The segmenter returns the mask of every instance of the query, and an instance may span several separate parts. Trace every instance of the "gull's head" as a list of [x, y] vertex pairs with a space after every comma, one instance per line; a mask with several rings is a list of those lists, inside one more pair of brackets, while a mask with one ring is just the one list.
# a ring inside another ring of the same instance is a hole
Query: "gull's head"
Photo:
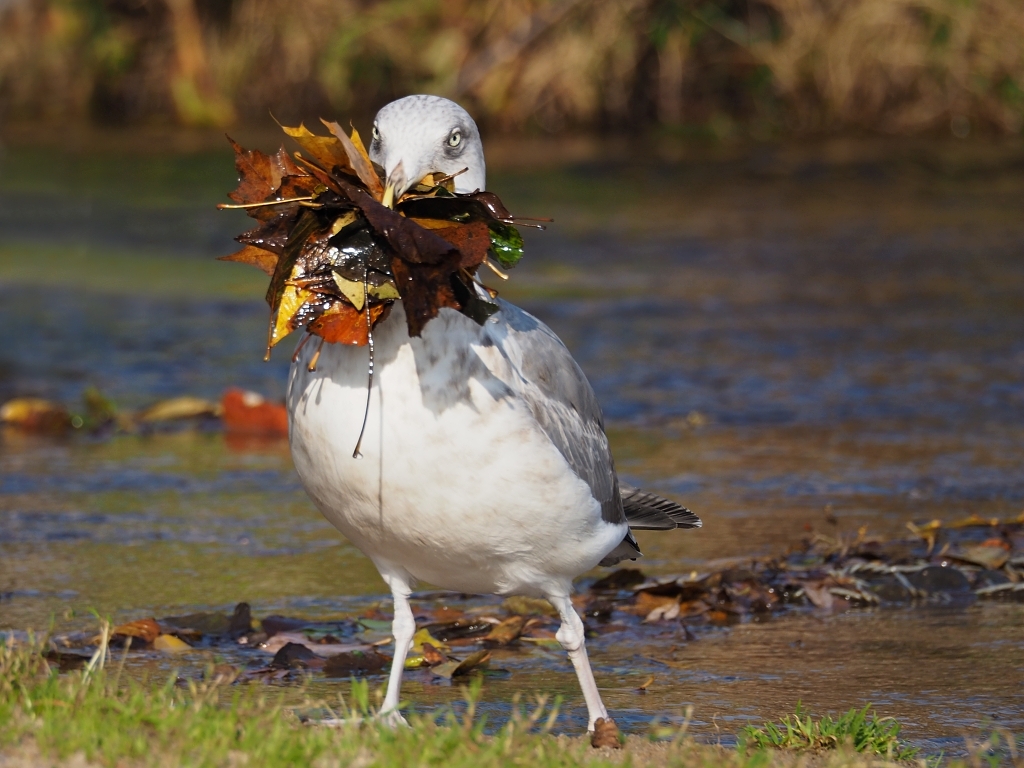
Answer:
[[413, 95], [395, 101], [382, 108], [375, 117], [369, 154], [372, 160], [384, 168], [386, 176], [385, 204], [390, 204], [429, 173], [454, 174], [469, 169], [454, 179], [456, 192], [469, 193], [485, 189], [485, 164], [479, 131], [473, 119], [461, 106], [445, 98], [429, 95]]

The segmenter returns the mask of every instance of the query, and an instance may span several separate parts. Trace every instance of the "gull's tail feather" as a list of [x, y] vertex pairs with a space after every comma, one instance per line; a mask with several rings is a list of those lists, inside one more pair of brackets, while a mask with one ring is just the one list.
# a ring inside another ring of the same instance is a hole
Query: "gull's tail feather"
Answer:
[[620, 493], [626, 519], [631, 529], [640, 530], [669, 530], [679, 528], [690, 529], [702, 527], [702, 522], [699, 517], [684, 507], [668, 499], [624, 484], [620, 484]]
[[703, 527], [699, 517], [684, 507], [666, 498], [620, 483], [619, 487], [624, 513], [630, 529], [620, 544], [599, 563], [603, 566], [612, 566], [624, 560], [634, 560], [643, 556], [635, 539], [632, 534], [631, 530], [670, 530], [678, 528], [690, 529]]

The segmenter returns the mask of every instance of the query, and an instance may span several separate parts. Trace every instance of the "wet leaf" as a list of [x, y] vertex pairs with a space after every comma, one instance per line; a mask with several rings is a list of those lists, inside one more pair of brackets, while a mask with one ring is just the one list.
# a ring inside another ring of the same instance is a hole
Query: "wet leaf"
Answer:
[[471, 654], [464, 659], [460, 661], [455, 660], [447, 661], [431, 668], [431, 672], [436, 676], [449, 679], [467, 674], [488, 662], [492, 653], [488, 650], [481, 650]]
[[[337, 302], [309, 325], [308, 330], [323, 338], [326, 342], [364, 346], [368, 343], [367, 314], [341, 302]], [[387, 304], [371, 305], [369, 310], [371, 323], [375, 325], [384, 315], [387, 309]]]
[[177, 653], [191, 650], [191, 646], [186, 642], [171, 634], [162, 634], [153, 639], [153, 649], [171, 653]]
[[470, 618], [461, 618], [454, 621], [430, 624], [424, 627], [434, 636], [445, 642], [479, 636], [489, 633], [493, 625], [490, 621]]
[[512, 615], [499, 624], [492, 627], [488, 635], [483, 638], [484, 643], [500, 646], [506, 645], [518, 639], [522, 633], [526, 623], [525, 617], [518, 615]]
[[247, 245], [242, 249], [226, 256], [219, 257], [218, 260], [248, 264], [256, 267], [269, 276], [273, 276], [279, 258], [277, 254], [251, 245]]
[[1003, 567], [1009, 559], [1011, 552], [1010, 544], [998, 539], [992, 539], [977, 545], [968, 545], [958, 548], [949, 550], [948, 556], [969, 563], [981, 566], [988, 569], [998, 569]]
[[515, 595], [507, 598], [502, 602], [502, 608], [508, 613], [521, 616], [540, 615], [558, 617], [558, 612], [551, 603], [543, 599]]
[[6, 402], [0, 409], [0, 422], [16, 426], [26, 431], [51, 432], [64, 431], [72, 426], [71, 416], [64, 406], [45, 399], [35, 398], [16, 398]]
[[425, 662], [428, 666], [434, 666], [443, 663], [447, 661], [447, 656], [434, 647], [430, 642], [424, 642], [421, 644], [422, 650], [422, 655]]
[[302, 124], [297, 127], [282, 126], [282, 130], [298, 144], [310, 159], [316, 162], [320, 167], [329, 172], [333, 171], [337, 166], [341, 171], [357, 175], [350, 162], [345, 149], [336, 137], [327, 137], [315, 135]]
[[379, 201], [383, 198], [384, 187], [374, 168], [357, 132], [353, 129], [351, 138], [345, 134], [343, 129], [337, 123], [320, 120], [336, 138], [344, 150], [349, 166], [363, 183], [375, 200]]
[[645, 617], [645, 621], [650, 622], [679, 617], [680, 603], [678, 596], [657, 595], [646, 592], [641, 592], [636, 595], [635, 602], [631, 609], [633, 613]]
[[803, 583], [804, 592], [808, 599], [815, 607], [825, 609], [830, 609], [834, 607], [835, 603], [835, 599], [827, 585], [823, 584]]
[[[367, 265], [374, 271], [370, 284], [373, 303], [403, 301], [410, 335], [416, 336], [443, 307], [456, 308], [481, 323], [498, 308], [473, 287], [471, 276], [491, 251], [507, 266], [519, 258], [521, 240], [503, 207], [494, 194], [454, 195], [445, 188], [452, 180], [425, 178], [434, 188], [417, 187], [416, 193], [399, 203], [401, 212], [380, 205], [383, 190], [378, 170], [373, 166], [356, 131], [347, 137], [338, 124], [324, 121], [333, 136], [316, 136], [303, 126], [283, 128], [306, 153], [294, 163], [283, 151], [272, 157], [234, 145], [241, 184], [232, 195], [261, 225], [236, 238], [247, 247], [225, 259], [254, 265], [272, 275], [266, 296], [273, 320], [268, 336], [270, 348], [295, 329], [305, 326], [330, 342], [367, 344], [366, 334], [357, 334], [352, 317], [336, 307], [345, 302], [361, 309], [363, 301], [352, 283], [364, 280]], [[351, 247], [361, 237], [365, 250], [353, 261]], [[375, 250], [384, 256], [380, 265], [370, 263]], [[321, 319], [333, 309], [338, 317]], [[332, 269], [344, 280], [332, 281]]]
[[411, 649], [421, 655], [425, 655], [423, 648], [424, 643], [428, 643], [437, 650], [441, 650], [446, 652], [450, 651], [450, 647], [441, 641], [432, 636], [430, 632], [424, 628], [416, 631], [413, 637], [411, 645]]
[[194, 418], [219, 416], [222, 408], [217, 404], [201, 398], [186, 396], [182, 396], [161, 401], [141, 411], [137, 417], [139, 421], [147, 423]]
[[152, 643], [160, 635], [161, 631], [160, 625], [153, 618], [148, 618], [130, 622], [118, 626], [113, 629], [111, 634], [115, 637], [119, 636], [137, 638], [145, 643]]
[[508, 269], [515, 267], [522, 258], [524, 250], [524, 243], [521, 235], [514, 225], [493, 221], [488, 224], [489, 229], [490, 251], [503, 268]]
[[288, 423], [287, 412], [283, 404], [267, 402], [259, 393], [233, 388], [225, 392], [221, 402], [223, 423], [226, 431], [237, 434], [276, 436], [286, 437], [288, 433]]

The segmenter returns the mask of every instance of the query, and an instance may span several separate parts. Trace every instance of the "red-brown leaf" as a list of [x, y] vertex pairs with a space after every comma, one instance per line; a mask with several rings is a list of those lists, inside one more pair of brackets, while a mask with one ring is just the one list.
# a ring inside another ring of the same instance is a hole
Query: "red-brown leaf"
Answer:
[[[339, 301], [308, 325], [308, 331], [322, 337], [326, 342], [362, 346], [368, 345], [368, 336], [365, 312]], [[379, 304], [369, 306], [371, 321], [374, 326], [381, 320], [390, 305]]]
[[279, 257], [277, 254], [271, 252], [251, 245], [247, 245], [242, 249], [229, 255], [218, 257], [218, 260], [249, 264], [256, 267], [269, 276], [273, 276]]

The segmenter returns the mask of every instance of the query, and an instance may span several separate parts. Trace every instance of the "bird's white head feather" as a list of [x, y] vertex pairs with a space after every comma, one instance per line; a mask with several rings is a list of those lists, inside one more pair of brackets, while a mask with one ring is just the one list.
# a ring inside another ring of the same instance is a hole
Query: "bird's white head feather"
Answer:
[[479, 131], [473, 119], [461, 106], [445, 98], [429, 95], [411, 95], [390, 103], [379, 111], [374, 121], [373, 136], [369, 153], [372, 160], [384, 168], [388, 185], [393, 186], [395, 199], [430, 173], [454, 174], [465, 169], [469, 169], [455, 178], [456, 192], [467, 193], [485, 189], [486, 168]]

